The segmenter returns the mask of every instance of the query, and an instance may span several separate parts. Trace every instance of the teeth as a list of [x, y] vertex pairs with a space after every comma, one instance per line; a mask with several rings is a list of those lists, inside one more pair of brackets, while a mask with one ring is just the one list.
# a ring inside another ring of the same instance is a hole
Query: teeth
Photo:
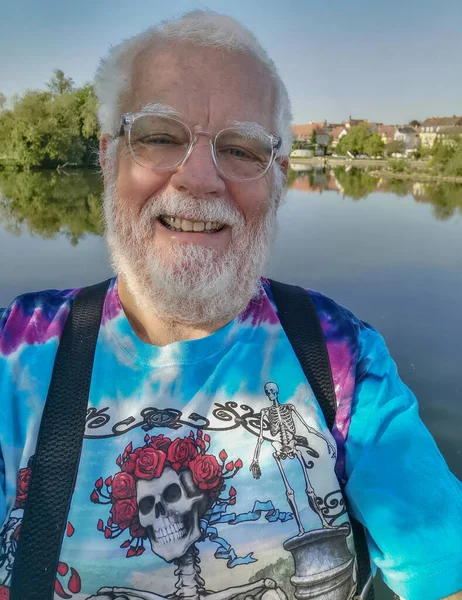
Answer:
[[204, 231], [205, 225], [203, 222], [195, 222], [193, 225], [193, 230], [196, 232]]
[[193, 222], [183, 219], [181, 223], [181, 229], [186, 232], [193, 231], [194, 226]]
[[166, 216], [162, 215], [162, 220], [172, 228], [172, 229], [180, 231], [189, 232], [201, 232], [206, 231], [210, 232], [214, 230], [217, 230], [223, 227], [223, 224], [216, 222], [204, 222], [192, 221], [171, 216]]
[[183, 538], [187, 533], [185, 528], [182, 523], [170, 522], [170, 524], [165, 527], [161, 527], [154, 530], [155, 535], [154, 538], [157, 543], [164, 545], [176, 540]]

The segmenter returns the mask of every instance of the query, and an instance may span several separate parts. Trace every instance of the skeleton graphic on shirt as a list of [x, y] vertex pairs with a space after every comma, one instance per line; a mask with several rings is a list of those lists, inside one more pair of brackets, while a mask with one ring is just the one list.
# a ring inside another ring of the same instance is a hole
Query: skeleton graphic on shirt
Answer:
[[[209, 503], [206, 493], [197, 488], [189, 470], [177, 473], [172, 468], [166, 468], [160, 477], [151, 481], [139, 481], [137, 485], [137, 502], [140, 513], [140, 523], [146, 528], [153, 552], [164, 560], [176, 564], [174, 574], [177, 578], [174, 595], [168, 595], [168, 599], [209, 600], [229, 600], [243, 594], [250, 600], [257, 597], [262, 600], [287, 600], [286, 596], [272, 579], [261, 579], [255, 582], [212, 592], [206, 591], [205, 582], [201, 575], [199, 552], [195, 544], [201, 539], [200, 519], [205, 513]], [[160, 594], [130, 588], [116, 587], [102, 587], [95, 596], [91, 596], [88, 600], [168, 600]]]
[[273, 457], [279, 469], [286, 491], [286, 498], [296, 520], [301, 535], [305, 532], [300, 516], [300, 512], [295, 499], [294, 491], [287, 478], [283, 465], [283, 461], [297, 459], [300, 463], [305, 480], [307, 494], [311, 507], [319, 516], [323, 528], [333, 528], [326, 520], [318, 503], [316, 494], [311, 484], [303, 454], [299, 446], [300, 440], [304, 441], [306, 447], [306, 439], [298, 435], [296, 418], [309, 433], [318, 437], [326, 442], [329, 453], [333, 459], [336, 455], [335, 449], [326, 438], [306, 423], [293, 404], [281, 404], [278, 399], [279, 393], [279, 386], [273, 382], [268, 382], [264, 387], [265, 394], [272, 403], [272, 407], [263, 409], [260, 414], [260, 431], [250, 469], [255, 479], [259, 479], [261, 475], [261, 470], [259, 462], [260, 451], [264, 440], [263, 431], [265, 420], [269, 425], [270, 434], [277, 439], [271, 442], [274, 450]]
[[149, 480], [139, 479], [136, 484], [136, 502], [139, 512], [139, 521], [147, 533], [153, 553], [175, 566], [174, 574], [176, 578], [175, 587], [172, 594], [165, 596], [148, 591], [123, 587], [101, 587], [96, 594], [86, 600], [231, 600], [237, 596], [242, 596], [250, 600], [287, 600], [287, 596], [272, 579], [264, 578], [243, 585], [228, 587], [215, 592], [207, 590], [205, 582], [201, 575], [199, 552], [196, 543], [202, 541], [201, 521], [213, 502], [208, 492], [200, 489], [193, 480], [192, 471], [188, 468], [178, 472], [167, 465], [159, 476]]

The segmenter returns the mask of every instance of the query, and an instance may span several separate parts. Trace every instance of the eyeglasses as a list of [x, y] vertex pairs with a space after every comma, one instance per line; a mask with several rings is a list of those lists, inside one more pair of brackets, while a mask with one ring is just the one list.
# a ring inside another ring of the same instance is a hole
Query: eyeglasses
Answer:
[[138, 165], [156, 171], [172, 171], [181, 167], [191, 154], [200, 134], [209, 137], [213, 161], [219, 173], [226, 178], [236, 180], [256, 180], [264, 176], [270, 169], [276, 157], [282, 141], [280, 137], [261, 131], [259, 126], [249, 123], [240, 127], [223, 129], [213, 137], [208, 131], [192, 132], [188, 125], [176, 119], [144, 113], [125, 113], [122, 117], [120, 136], [125, 134], [131, 156]]

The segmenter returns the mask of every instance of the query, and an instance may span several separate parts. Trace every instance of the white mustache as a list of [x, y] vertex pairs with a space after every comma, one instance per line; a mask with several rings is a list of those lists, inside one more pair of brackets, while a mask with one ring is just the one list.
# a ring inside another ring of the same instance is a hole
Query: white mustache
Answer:
[[238, 209], [222, 198], [216, 198], [212, 200], [197, 199], [179, 194], [166, 193], [164, 192], [151, 201], [147, 202], [142, 211], [141, 219], [144, 225], [161, 216], [177, 216], [187, 220], [209, 222], [217, 222], [234, 227], [241, 227], [245, 225], [244, 218]]

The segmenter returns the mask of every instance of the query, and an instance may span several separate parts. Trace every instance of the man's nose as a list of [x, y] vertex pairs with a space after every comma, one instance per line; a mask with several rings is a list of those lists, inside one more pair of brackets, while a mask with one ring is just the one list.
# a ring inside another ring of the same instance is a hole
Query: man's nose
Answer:
[[225, 183], [219, 174], [213, 161], [211, 145], [209, 139], [200, 137], [197, 141], [185, 163], [172, 175], [170, 182], [175, 189], [182, 192], [186, 192], [194, 197], [199, 198], [212, 195], [222, 195], [226, 188]]

